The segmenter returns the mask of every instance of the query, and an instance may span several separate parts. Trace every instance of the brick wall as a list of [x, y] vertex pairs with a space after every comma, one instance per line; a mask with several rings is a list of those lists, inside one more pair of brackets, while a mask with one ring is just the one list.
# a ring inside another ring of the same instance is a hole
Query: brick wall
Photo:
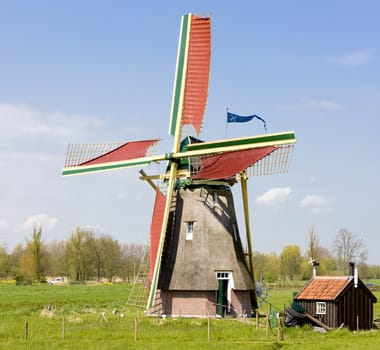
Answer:
[[[161, 291], [157, 294], [156, 303], [156, 307], [149, 311], [152, 314], [157, 314], [170, 316], [174, 317], [178, 316], [187, 317], [199, 317], [216, 316], [216, 307], [215, 303], [216, 299], [216, 291]], [[250, 291], [239, 291], [233, 290], [231, 294], [231, 314], [234, 316], [238, 316], [244, 313], [244, 312], [250, 315], [251, 307]]]

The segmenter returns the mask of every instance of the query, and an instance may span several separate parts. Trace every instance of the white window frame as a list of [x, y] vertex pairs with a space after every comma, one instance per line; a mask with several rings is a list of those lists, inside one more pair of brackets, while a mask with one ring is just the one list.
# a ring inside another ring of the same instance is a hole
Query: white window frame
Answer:
[[230, 313], [231, 311], [231, 305], [232, 289], [234, 289], [234, 282], [233, 275], [232, 271], [215, 271], [216, 276], [217, 280], [228, 280], [227, 291], [227, 312]]
[[326, 302], [316, 302], [316, 314], [319, 315], [325, 315], [326, 313]]
[[230, 272], [218, 271], [216, 273], [216, 277], [219, 281], [219, 279], [228, 280], [230, 279]]
[[186, 232], [185, 238], [187, 241], [192, 240], [193, 240], [194, 227], [195, 221], [187, 221], [185, 222]]

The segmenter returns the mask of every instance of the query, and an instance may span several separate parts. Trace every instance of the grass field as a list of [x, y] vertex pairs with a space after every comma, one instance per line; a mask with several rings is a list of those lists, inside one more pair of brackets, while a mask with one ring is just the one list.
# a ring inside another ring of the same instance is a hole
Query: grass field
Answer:
[[[129, 290], [128, 284], [52, 286], [45, 285], [19, 286], [8, 284], [0, 284], [0, 349], [168, 349], [245, 349], [250, 348], [266, 350], [279, 349], [314, 349], [355, 350], [380, 348], [380, 330], [355, 333], [347, 330], [336, 330], [323, 334], [315, 332], [308, 327], [283, 329], [283, 340], [278, 340], [277, 328], [270, 329], [268, 334], [263, 320], [257, 330], [254, 320], [214, 319], [210, 320], [211, 337], [209, 341], [208, 336], [208, 319], [162, 319], [147, 317], [139, 310], [124, 306]], [[284, 304], [289, 305], [292, 299], [294, 288], [269, 291], [267, 302], [263, 303], [260, 311], [268, 313], [269, 307], [283, 309]], [[375, 315], [380, 314], [380, 307], [375, 305]], [[136, 333], [136, 319], [138, 323], [138, 330]], [[26, 338], [26, 323], [28, 332]], [[375, 296], [380, 297], [378, 291]], [[113, 313], [114, 309], [120, 312]]]

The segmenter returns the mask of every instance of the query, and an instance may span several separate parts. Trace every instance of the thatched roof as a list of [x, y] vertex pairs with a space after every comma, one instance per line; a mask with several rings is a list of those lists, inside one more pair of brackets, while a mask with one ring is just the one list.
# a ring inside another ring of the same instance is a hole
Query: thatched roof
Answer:
[[[232, 272], [234, 289], [239, 290], [254, 290], [254, 284], [247, 267], [236, 222], [235, 210], [231, 191], [228, 186], [208, 186], [196, 186], [179, 189], [176, 194], [176, 211], [171, 214], [172, 221], [168, 224], [169, 229], [165, 245], [159, 284], [159, 289], [180, 290], [218, 290], [216, 275], [216, 271], [227, 271]], [[186, 222], [194, 222], [193, 238], [186, 241]]]

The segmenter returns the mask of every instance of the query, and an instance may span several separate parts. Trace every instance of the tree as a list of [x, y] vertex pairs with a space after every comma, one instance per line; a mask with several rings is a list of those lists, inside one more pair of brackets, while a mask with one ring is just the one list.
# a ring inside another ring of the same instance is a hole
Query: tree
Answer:
[[22, 244], [18, 244], [18, 245], [14, 247], [10, 255], [9, 254], [9, 259], [11, 274], [12, 277], [20, 279], [21, 277], [20, 264], [20, 260], [22, 255], [24, 251], [24, 248]]
[[93, 241], [94, 259], [98, 281], [101, 281], [102, 277], [106, 277], [110, 282], [114, 276], [119, 273], [120, 269], [121, 259], [121, 248], [118, 242], [114, 240], [109, 236], [103, 235], [99, 237], [94, 237]]
[[364, 245], [361, 240], [356, 238], [355, 235], [350, 232], [346, 229], [340, 229], [337, 234], [333, 244], [333, 251], [339, 271], [347, 276], [349, 269], [349, 262], [357, 261], [361, 263], [361, 264], [365, 264], [366, 258], [366, 251]]
[[38, 230], [34, 227], [31, 240], [27, 242], [27, 249], [29, 249], [31, 253], [32, 257], [33, 266], [34, 274], [35, 279], [39, 282], [45, 280], [46, 256], [46, 251], [42, 239], [42, 226]]
[[94, 253], [93, 248], [94, 246], [93, 241], [94, 237], [92, 232], [78, 227], [66, 243], [66, 254], [67, 260], [69, 267], [69, 275], [73, 277], [76, 281], [84, 281], [90, 278], [89, 277], [94, 275]]
[[320, 245], [318, 237], [314, 227], [309, 228], [307, 251], [306, 257], [307, 259], [307, 264], [303, 264], [302, 268], [302, 272], [303, 278], [309, 278], [306, 276], [311, 276], [312, 267], [311, 259], [316, 261], [319, 265], [317, 267], [317, 274], [325, 275], [329, 274], [333, 274], [335, 270], [335, 262], [334, 258], [328, 249]]
[[133, 279], [138, 272], [143, 256], [146, 249], [146, 245], [140, 244], [124, 244], [121, 249], [121, 276], [127, 281], [133, 280]]
[[49, 263], [47, 267], [46, 272], [50, 277], [57, 276], [69, 276], [69, 269], [68, 262], [66, 256], [66, 245], [65, 241], [54, 241], [46, 246], [48, 258]]
[[296, 277], [300, 275], [302, 259], [300, 247], [297, 245], [289, 245], [284, 247], [280, 255], [280, 259], [281, 267], [280, 266], [282, 276], [288, 278], [292, 280]]
[[270, 283], [274, 282], [279, 279], [280, 271], [280, 265], [278, 256], [275, 253], [265, 254], [257, 252], [254, 252], [253, 259], [255, 276], [258, 281], [268, 282]]
[[103, 267], [103, 276], [107, 278], [110, 282], [114, 276], [118, 276], [121, 270], [121, 263], [122, 259], [121, 254], [121, 247], [117, 240], [112, 239], [110, 236], [102, 236], [100, 239], [102, 245]]
[[11, 270], [11, 266], [8, 254], [6, 249], [4, 246], [0, 246], [0, 277], [3, 278], [7, 278], [9, 275]]
[[27, 240], [27, 245], [20, 258], [19, 263], [20, 270], [23, 276], [26, 280], [30, 281], [34, 280], [38, 282], [41, 282], [45, 280], [46, 256], [46, 252], [45, 247], [42, 240], [42, 226], [38, 229], [34, 227], [32, 235], [31, 240]]
[[319, 241], [316, 233], [313, 227], [312, 226], [309, 230], [308, 243], [308, 249], [307, 254], [308, 258], [318, 260], [319, 258]]
[[319, 248], [318, 259], [319, 265], [317, 269], [317, 273], [321, 275], [333, 275], [336, 270], [336, 262], [330, 250], [324, 247], [320, 246]]

